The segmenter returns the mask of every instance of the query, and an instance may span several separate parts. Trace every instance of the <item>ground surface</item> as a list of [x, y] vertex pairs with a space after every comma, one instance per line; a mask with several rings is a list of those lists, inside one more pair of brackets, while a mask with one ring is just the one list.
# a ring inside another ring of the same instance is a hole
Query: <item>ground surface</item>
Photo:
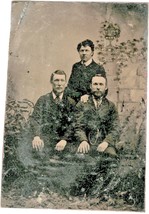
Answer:
[[15, 190], [11, 190], [10, 192], [4, 194], [3, 198], [2, 199], [2, 207], [17, 208], [39, 208], [60, 209], [71, 209], [92, 210], [101, 210], [130, 211], [141, 211], [143, 210], [138, 210], [138, 208], [133, 205], [129, 205], [127, 204], [122, 200], [112, 200], [112, 198], [106, 201], [100, 201], [100, 199], [95, 198], [91, 199], [75, 197], [67, 198], [59, 195], [59, 194], [51, 192], [47, 193], [40, 193], [38, 196], [34, 197], [28, 197], [28, 198], [16, 196]]
[[[49, 186], [44, 184], [44, 177], [41, 173], [39, 181], [39, 174], [37, 178], [28, 174], [24, 177], [17, 179], [7, 188], [7, 183], [3, 185], [2, 197], [1, 204], [2, 207], [17, 208], [38, 208], [61, 209], [98, 210], [124, 211], [144, 211], [143, 207], [139, 205], [139, 199], [142, 205], [143, 203], [143, 188], [144, 184], [141, 176], [137, 177], [138, 176], [137, 172], [141, 169], [140, 161], [134, 160], [122, 160], [117, 170], [118, 176], [122, 173], [123, 175], [126, 174], [128, 179], [122, 179], [118, 185], [122, 188], [118, 188], [114, 195], [106, 193], [106, 194], [99, 196], [88, 196], [85, 194], [78, 196], [72, 196], [66, 192], [62, 192], [60, 189], [62, 185], [66, 188], [69, 187], [69, 180], [71, 179], [66, 179], [67, 183], [63, 182], [65, 178], [65, 175], [70, 176], [75, 170], [75, 166], [73, 165], [74, 169], [70, 172], [67, 164], [65, 167], [65, 173], [63, 175], [61, 169], [61, 164], [59, 167], [56, 165], [58, 172], [61, 172], [61, 173], [56, 175], [58, 176], [54, 178], [55, 183], [57, 177], [57, 184], [53, 183], [58, 187], [54, 190], [51, 184]], [[50, 170], [55, 169], [55, 165], [51, 165]], [[115, 186], [115, 181], [111, 184]], [[44, 175], [48, 178], [46, 172]], [[60, 182], [60, 186], [56, 185]], [[88, 187], [91, 184], [87, 183]], [[131, 176], [129, 173], [131, 170]], [[42, 185], [39, 185], [41, 181]], [[80, 186], [80, 192], [82, 189]], [[52, 180], [47, 181], [51, 182]], [[111, 173], [110, 171], [107, 173]], [[87, 186], [84, 187], [87, 188]]]

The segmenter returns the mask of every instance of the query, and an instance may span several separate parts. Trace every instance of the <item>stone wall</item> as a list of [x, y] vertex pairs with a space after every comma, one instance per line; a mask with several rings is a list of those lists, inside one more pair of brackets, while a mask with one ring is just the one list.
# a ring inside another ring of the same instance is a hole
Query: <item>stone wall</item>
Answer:
[[109, 92], [108, 97], [117, 104], [118, 110], [120, 114], [124, 112], [133, 108], [137, 108], [141, 104], [139, 103], [145, 102], [146, 104], [147, 92], [147, 73], [146, 62], [138, 62], [134, 63], [129, 63], [128, 67], [124, 69], [122, 73], [120, 75], [120, 79], [119, 83], [115, 80], [116, 74], [111, 75], [107, 74], [108, 78]]

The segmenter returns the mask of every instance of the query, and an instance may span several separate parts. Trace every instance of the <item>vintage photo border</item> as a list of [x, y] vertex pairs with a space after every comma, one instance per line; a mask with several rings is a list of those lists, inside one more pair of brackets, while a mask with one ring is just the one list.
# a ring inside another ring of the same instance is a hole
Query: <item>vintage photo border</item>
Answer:
[[[11, 1], [7, 0], [3, 1], [5, 2], [1, 2], [0, 13], [0, 30], [1, 28], [0, 37], [0, 67], [1, 73], [0, 84], [1, 90], [0, 101], [1, 105], [0, 116], [1, 120], [0, 127], [0, 137], [1, 141], [0, 148], [0, 158], [2, 163], [3, 138], [4, 121], [5, 107], [5, 99], [7, 84], [7, 75], [8, 55], [9, 36], [10, 32], [10, 19], [11, 13], [10, 15], [11, 5]], [[147, 181], [146, 183], [146, 208], [145, 213], [149, 213], [149, 207], [147, 206], [149, 193], [148, 187], [149, 185]], [[20, 209], [8, 209], [2, 208], [4, 209], [0, 209], [1, 213], [13, 212], [15, 213], [20, 212]], [[67, 214], [67, 213], [71, 213], [74, 211], [64, 210], [65, 211], [57, 210], [50, 210], [51, 213], [58, 213], [63, 212]], [[147, 163], [149, 163], [149, 150], [147, 146], [146, 155], [146, 163]], [[146, 171], [146, 178], [148, 178], [149, 177], [149, 173], [148, 164], [147, 164]], [[97, 211], [84, 211], [84, 213], [88, 212], [90, 213], [94, 213]], [[30, 210], [28, 209], [27, 211], [32, 213], [34, 209]], [[136, 1], [121, 1], [124, 2], [138, 2]], [[149, 139], [147, 134], [147, 139], [146, 141], [148, 144]], [[147, 132], [148, 134], [148, 121], [147, 119]], [[0, 166], [0, 173], [2, 170], [2, 164]], [[41, 210], [36, 211], [36, 213], [44, 210], [39, 209]], [[26, 212], [24, 208], [21, 212]], [[73, 213], [78, 213], [79, 211], [77, 210]], [[116, 211], [110, 211], [110, 213], [114, 213]], [[108, 1], [109, 2], [119, 2], [117, 1]], [[147, 117], [148, 119], [148, 108], [147, 110]], [[148, 1], [143, 1], [144, 3], [147, 2], [148, 4]], [[80, 213], [83, 213], [83, 211], [80, 211]], [[44, 212], [46, 212], [47, 211], [45, 209]], [[48, 210], [47, 210], [48, 213], [50, 211]], [[106, 1], [102, 1], [102, 2], [106, 2]], [[128, 213], [130, 212], [126, 212], [124, 213]], [[105, 213], [105, 212], [106, 211], [102, 212]], [[148, 87], [147, 88], [149, 91]], [[147, 93], [148, 95], [148, 90]], [[0, 184], [1, 186], [1, 181]], [[122, 212], [117, 212], [120, 213]]]

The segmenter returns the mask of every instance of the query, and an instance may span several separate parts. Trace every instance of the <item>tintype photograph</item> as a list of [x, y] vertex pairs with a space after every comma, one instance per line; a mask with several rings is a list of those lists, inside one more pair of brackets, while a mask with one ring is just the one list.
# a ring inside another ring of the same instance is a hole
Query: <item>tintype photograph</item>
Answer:
[[145, 211], [146, 191], [146, 121], [147, 99], [147, 61], [148, 3], [88, 2], [11, 1], [11, 18], [7, 80], [7, 87], [3, 144], [3, 152], [1, 198], [1, 207], [6, 208], [29, 208], [112, 211]]

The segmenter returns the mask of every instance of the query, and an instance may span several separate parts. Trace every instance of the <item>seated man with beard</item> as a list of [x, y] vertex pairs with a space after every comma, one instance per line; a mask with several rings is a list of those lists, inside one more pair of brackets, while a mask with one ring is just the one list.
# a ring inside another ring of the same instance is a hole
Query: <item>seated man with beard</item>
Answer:
[[99, 74], [92, 77], [90, 85], [91, 93], [88, 98], [87, 102], [81, 102], [81, 101], [77, 104], [76, 125], [75, 131], [75, 135], [80, 144], [77, 150], [80, 153], [88, 153], [93, 151], [99, 153], [108, 153], [112, 155], [116, 156], [115, 144], [119, 139], [120, 132], [119, 123], [118, 113], [116, 108], [114, 104], [106, 98], [107, 92], [108, 90], [107, 85], [107, 81], [106, 77]]
[[[117, 167], [118, 154], [116, 146], [119, 140], [120, 134], [119, 122], [118, 113], [116, 108], [114, 104], [106, 98], [108, 90], [107, 85], [107, 81], [106, 77], [99, 74], [95, 74], [91, 79], [90, 86], [91, 92], [86, 102], [80, 101], [77, 105], [76, 119], [75, 128], [75, 135], [79, 144], [77, 151], [78, 156], [80, 159], [80, 165], [84, 166], [82, 173], [78, 178], [71, 191], [71, 195], [82, 195], [84, 198], [84, 195], [94, 197], [99, 197], [101, 193], [107, 191], [111, 191], [115, 184], [111, 183], [115, 178], [114, 176], [118, 168]], [[116, 183], [118, 180], [116, 176]]]

